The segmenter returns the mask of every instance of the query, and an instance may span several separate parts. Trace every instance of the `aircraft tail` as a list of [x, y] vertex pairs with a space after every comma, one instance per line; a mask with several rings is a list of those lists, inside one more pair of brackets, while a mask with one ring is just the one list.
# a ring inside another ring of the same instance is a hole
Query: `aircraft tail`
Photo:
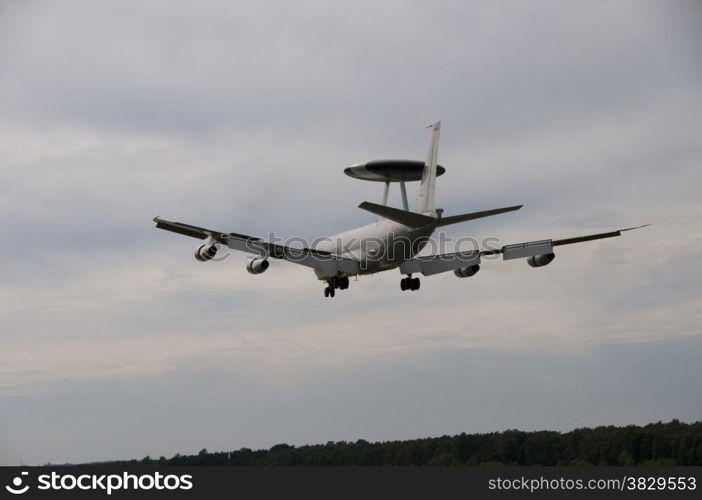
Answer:
[[438, 148], [441, 122], [439, 121], [426, 128], [432, 127], [432, 137], [422, 177], [419, 194], [416, 200], [415, 211], [420, 214], [433, 213], [435, 210], [435, 187], [437, 170]]

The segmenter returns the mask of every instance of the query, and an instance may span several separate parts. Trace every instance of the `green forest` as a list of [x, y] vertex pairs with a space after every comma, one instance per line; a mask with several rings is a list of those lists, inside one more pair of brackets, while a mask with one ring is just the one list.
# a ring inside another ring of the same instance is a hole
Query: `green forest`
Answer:
[[244, 448], [234, 451], [210, 452], [204, 449], [195, 455], [176, 455], [170, 458], [153, 459], [149, 457], [139, 460], [112, 462], [111, 465], [220, 466], [383, 466], [518, 465], [527, 466], [542, 465], [702, 465], [702, 421], [690, 424], [674, 420], [667, 423], [658, 422], [642, 426], [631, 425], [623, 427], [609, 426], [576, 429], [569, 432], [539, 431], [528, 432], [513, 430], [481, 434], [465, 434], [399, 441], [371, 442], [360, 440], [353, 442], [329, 442], [325, 444], [298, 446], [279, 444], [268, 449], [256, 450]]

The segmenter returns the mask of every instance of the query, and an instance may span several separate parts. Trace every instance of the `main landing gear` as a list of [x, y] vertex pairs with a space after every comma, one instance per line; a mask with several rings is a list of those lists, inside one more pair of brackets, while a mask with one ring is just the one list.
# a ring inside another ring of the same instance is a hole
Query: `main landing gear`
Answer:
[[401, 279], [400, 287], [403, 292], [408, 290], [415, 291], [420, 289], [420, 278], [412, 278], [410, 274], [409, 276]]
[[335, 276], [327, 280], [328, 286], [324, 290], [324, 297], [334, 297], [336, 289], [344, 290], [348, 288], [350, 281], [348, 277], [342, 276]]

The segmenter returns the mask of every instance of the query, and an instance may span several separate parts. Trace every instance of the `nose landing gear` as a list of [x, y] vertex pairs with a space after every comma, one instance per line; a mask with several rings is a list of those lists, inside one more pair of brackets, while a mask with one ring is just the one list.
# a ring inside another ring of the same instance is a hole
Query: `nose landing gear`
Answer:
[[413, 291], [419, 290], [420, 286], [420, 278], [412, 278], [410, 274], [409, 276], [401, 279], [400, 287], [403, 292], [408, 290]]

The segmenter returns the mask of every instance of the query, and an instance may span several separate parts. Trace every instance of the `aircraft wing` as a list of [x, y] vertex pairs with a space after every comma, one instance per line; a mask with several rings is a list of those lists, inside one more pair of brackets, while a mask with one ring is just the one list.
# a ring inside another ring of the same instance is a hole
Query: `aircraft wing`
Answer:
[[553, 247], [558, 246], [620, 236], [622, 232], [649, 226], [645, 225], [617, 230], [609, 232], [556, 240], [543, 240], [507, 245], [499, 249], [479, 251], [478, 250], [418, 257], [406, 261], [400, 265], [400, 270], [403, 274], [418, 273], [428, 276], [448, 271], [454, 271], [461, 268], [467, 268], [480, 265], [482, 256], [503, 254], [503, 260], [509, 260], [519, 258], [526, 258], [534, 256], [551, 256], [546, 258], [544, 265], [550, 262], [553, 257]]
[[402, 274], [421, 273], [425, 276], [428, 276], [454, 270], [461, 268], [480, 264], [481, 251], [475, 250], [471, 251], [417, 257], [407, 260], [400, 265], [400, 270]]
[[360, 268], [359, 262], [352, 259], [339, 257], [329, 252], [306, 248], [295, 248], [268, 242], [262, 239], [237, 233], [225, 233], [178, 222], [168, 221], [157, 217], [152, 220], [157, 223], [155, 227], [203, 240], [209, 238], [234, 250], [258, 255], [262, 258], [270, 258], [282, 259], [305, 266], [310, 267], [323, 274], [336, 275], [339, 271], [344, 273], [357, 274]]
[[211, 237], [214, 240], [220, 243], [226, 244], [225, 238], [233, 234], [242, 239], [253, 240], [253, 241], [261, 239], [234, 233], [224, 233], [179, 222], [175, 222], [162, 219], [157, 216], [152, 220], [156, 223], [156, 227], [184, 235], [200, 239], [206, 239]]
[[481, 255], [495, 255], [502, 254], [504, 260], [528, 257], [553, 253], [553, 247], [558, 246], [620, 236], [622, 232], [628, 231], [648, 226], [649, 224], [627, 228], [608, 232], [576, 237], [554, 240], [549, 239], [515, 244], [506, 245], [499, 249], [481, 251]]

